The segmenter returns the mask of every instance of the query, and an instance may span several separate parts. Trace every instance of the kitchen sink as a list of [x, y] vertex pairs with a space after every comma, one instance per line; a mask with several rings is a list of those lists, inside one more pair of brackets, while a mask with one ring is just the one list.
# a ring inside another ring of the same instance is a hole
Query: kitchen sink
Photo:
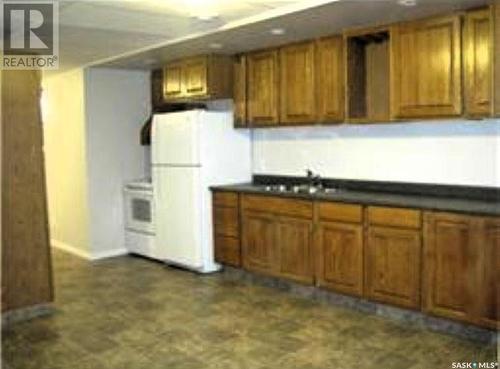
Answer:
[[261, 189], [266, 192], [277, 193], [283, 193], [306, 194], [310, 194], [310, 195], [318, 193], [329, 194], [338, 192], [340, 190], [337, 188], [325, 188], [317, 186], [307, 185], [293, 185], [277, 184], [272, 185], [265, 185], [261, 186]]

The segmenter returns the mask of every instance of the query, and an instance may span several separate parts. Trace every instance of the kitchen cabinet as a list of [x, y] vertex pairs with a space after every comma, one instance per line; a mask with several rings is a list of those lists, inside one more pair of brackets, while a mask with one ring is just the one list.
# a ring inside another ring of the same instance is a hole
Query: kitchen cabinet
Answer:
[[425, 218], [424, 249], [424, 273], [423, 277], [424, 289], [424, 311], [435, 315], [494, 328], [498, 325], [499, 304], [498, 297], [500, 292], [498, 282], [500, 266], [500, 224], [498, 220], [474, 216], [443, 213], [427, 213]]
[[472, 296], [475, 256], [473, 233], [473, 218], [467, 216], [439, 213], [435, 214], [429, 213], [426, 217], [426, 226], [424, 248], [424, 289], [424, 308], [427, 312], [446, 317], [466, 321], [470, 320], [472, 312], [470, 308], [472, 301]]
[[297, 44], [295, 44], [281, 48], [279, 52], [280, 60], [280, 88], [279, 92], [280, 98], [280, 124], [313, 123], [316, 121], [316, 95], [315, 72], [315, 47], [313, 41]]
[[421, 240], [420, 231], [385, 227], [370, 227], [367, 234], [366, 251], [366, 280], [365, 284], [367, 297], [378, 301], [415, 309], [420, 309], [420, 264]]
[[248, 77], [247, 81], [248, 85], [247, 111], [249, 123], [253, 126], [257, 126], [276, 125], [279, 121], [279, 55], [277, 50], [268, 50], [249, 54], [247, 57], [247, 63]]
[[391, 53], [392, 57], [392, 87], [391, 92], [392, 107], [391, 111], [394, 118], [423, 118], [457, 116], [462, 114], [461, 37], [461, 19], [459, 15], [449, 16], [399, 24], [392, 27]]
[[163, 84], [164, 98], [165, 100], [169, 100], [176, 99], [182, 97], [183, 93], [183, 70], [181, 61], [175, 63], [171, 63], [164, 68], [164, 80]]
[[365, 276], [366, 296], [374, 300], [415, 309], [420, 309], [421, 285], [420, 281], [421, 261], [421, 212], [413, 209], [398, 209], [378, 207], [367, 207], [367, 214], [368, 227], [366, 236], [365, 259]]
[[391, 37], [389, 29], [381, 28], [350, 32], [344, 33], [346, 53], [346, 79], [347, 115], [348, 121], [355, 123], [376, 122], [386, 122], [390, 119], [389, 84], [390, 67], [389, 60], [389, 42]]
[[327, 288], [339, 292], [359, 296], [363, 295], [363, 231], [361, 206], [357, 205], [328, 203], [319, 203], [316, 208], [319, 215], [318, 230], [316, 236], [316, 274], [318, 286]]
[[277, 244], [279, 255], [279, 275], [290, 279], [309, 284], [313, 284], [314, 280], [312, 250], [312, 220], [281, 216], [277, 218], [276, 222], [277, 232]]
[[235, 266], [241, 266], [241, 260], [239, 206], [239, 195], [231, 192], [214, 192], [213, 197], [213, 213], [214, 235], [214, 258], [216, 262], [223, 264]]
[[232, 83], [233, 79], [232, 60], [230, 57], [218, 55], [203, 55], [168, 63], [163, 70], [164, 77], [163, 81], [163, 93], [165, 101], [170, 102], [224, 98], [228, 98], [232, 97]]
[[478, 261], [476, 268], [478, 281], [477, 288], [479, 295], [476, 302], [476, 309], [474, 314], [479, 324], [487, 327], [498, 328], [500, 317], [500, 219], [486, 218], [482, 224], [480, 237], [477, 238], [479, 250]]
[[233, 87], [234, 113], [234, 123], [235, 127], [248, 127], [247, 120], [247, 70], [246, 55], [241, 55], [236, 58], [233, 67], [233, 74], [234, 83]]
[[295, 200], [249, 195], [242, 195], [242, 231], [243, 265], [246, 269], [257, 272], [286, 278], [309, 284], [313, 284], [312, 233], [312, 205], [309, 201]]
[[191, 58], [186, 60], [183, 64], [183, 73], [184, 91], [187, 96], [203, 96], [207, 94], [208, 82], [207, 74], [208, 66], [208, 62], [206, 57], [200, 57], [196, 58]]
[[316, 45], [317, 55], [316, 64], [316, 74], [317, 96], [318, 101], [317, 108], [318, 120], [323, 123], [342, 122], [344, 119], [344, 107], [345, 103], [344, 94], [344, 79], [344, 67], [343, 38], [339, 35], [318, 40]]
[[275, 223], [275, 217], [269, 213], [248, 211], [244, 213], [242, 220], [243, 231], [242, 235], [243, 251], [243, 266], [249, 270], [271, 274], [277, 274], [278, 257], [277, 238], [277, 231]]
[[493, 34], [492, 30], [493, 26], [492, 11], [491, 7], [480, 10], [467, 12], [465, 16], [464, 29], [464, 51], [463, 49], [464, 56], [465, 108], [466, 114], [470, 116], [487, 116], [491, 115], [493, 102], [493, 90], [492, 86], [493, 76], [493, 47], [492, 38]]
[[318, 286], [327, 288], [346, 294], [361, 296], [363, 289], [363, 228], [361, 225], [335, 222], [321, 222], [318, 229], [317, 244], [317, 254]]

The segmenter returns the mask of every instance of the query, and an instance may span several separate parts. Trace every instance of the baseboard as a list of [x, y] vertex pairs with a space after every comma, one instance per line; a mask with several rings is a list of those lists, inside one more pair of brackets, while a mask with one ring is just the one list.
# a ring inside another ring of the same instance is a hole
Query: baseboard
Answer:
[[121, 256], [128, 254], [128, 250], [124, 248], [117, 248], [119, 249], [114, 249], [97, 252], [92, 253], [89, 259], [93, 261], [108, 258], [114, 257]]
[[52, 247], [56, 248], [61, 250], [72, 254], [78, 257], [83, 258], [89, 260], [91, 259], [91, 255], [88, 251], [84, 251], [76, 247], [71, 245], [55, 239], [51, 239], [51, 243]]
[[94, 261], [102, 259], [125, 255], [129, 252], [124, 248], [120, 248], [108, 250], [97, 252], [92, 252], [84, 251], [66, 243], [62, 242], [58, 240], [52, 239], [51, 241], [51, 245], [56, 248], [61, 250], [72, 254], [76, 256], [90, 261]]

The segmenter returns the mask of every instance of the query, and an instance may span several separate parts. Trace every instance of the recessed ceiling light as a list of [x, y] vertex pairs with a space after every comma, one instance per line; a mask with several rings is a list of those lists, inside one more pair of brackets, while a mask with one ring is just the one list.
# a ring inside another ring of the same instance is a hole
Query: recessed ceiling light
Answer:
[[398, 4], [402, 6], [409, 6], [407, 7], [416, 6], [417, 4], [417, 0], [398, 0]]
[[274, 28], [270, 30], [270, 33], [273, 35], [281, 35], [285, 34], [285, 29], [283, 28]]
[[215, 43], [210, 43], [209, 46], [210, 48], [215, 49], [221, 49], [223, 45], [221, 43], [213, 42]]

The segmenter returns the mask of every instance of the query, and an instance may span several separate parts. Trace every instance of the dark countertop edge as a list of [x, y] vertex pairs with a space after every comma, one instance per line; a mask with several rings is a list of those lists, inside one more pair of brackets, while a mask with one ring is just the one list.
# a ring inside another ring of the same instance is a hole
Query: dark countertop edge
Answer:
[[[248, 183], [240, 183], [242, 184], [223, 185], [210, 187], [210, 191], [232, 192], [245, 193], [271, 197], [277, 197], [299, 199], [310, 201], [324, 201], [376, 206], [397, 207], [411, 208], [429, 211], [437, 211], [486, 216], [500, 216], [500, 203], [495, 204], [490, 201], [486, 201], [464, 198], [407, 194], [369, 191], [361, 191], [343, 190], [342, 192], [334, 194], [315, 194], [311, 195], [307, 194], [268, 192], [258, 189], [256, 184]], [[460, 204], [454, 205], [439, 204], [439, 202], [460, 202]], [[355, 196], [371, 196], [374, 198], [368, 199], [356, 199]], [[384, 196], [392, 197], [393, 198], [379, 199]], [[480, 209], [480, 207], [488, 207], [488, 209]], [[349, 199], [349, 195], [354, 196]]]

